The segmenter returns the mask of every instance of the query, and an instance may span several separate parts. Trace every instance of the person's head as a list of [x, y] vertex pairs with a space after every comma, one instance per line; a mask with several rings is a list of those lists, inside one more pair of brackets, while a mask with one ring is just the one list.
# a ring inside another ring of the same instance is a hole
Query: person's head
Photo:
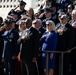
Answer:
[[26, 2], [22, 1], [21, 0], [19, 6], [21, 11], [22, 10], [25, 8]]
[[30, 7], [27, 11], [27, 15], [30, 17], [32, 17], [34, 15], [34, 11], [33, 8]]
[[61, 16], [66, 14], [64, 13], [66, 12], [60, 12], [58, 15], [58, 20], [60, 21]]
[[73, 24], [72, 22], [72, 27], [75, 28], [76, 28], [76, 22], [74, 22]]
[[32, 25], [32, 19], [30, 18], [28, 18], [25, 20], [26, 24], [26, 28], [30, 28]]
[[51, 7], [54, 12], [58, 11], [57, 10], [57, 6], [58, 8], [57, 3], [52, 3]]
[[4, 25], [7, 31], [8, 30], [15, 28], [15, 21], [13, 20], [6, 20], [4, 23]]
[[72, 15], [72, 20], [76, 20], [76, 10], [74, 10], [73, 9], [72, 13], [71, 17]]
[[42, 21], [39, 19], [35, 19], [32, 23], [32, 25], [34, 28], [38, 28], [42, 25]]
[[47, 18], [51, 17], [53, 12], [53, 10], [49, 8], [45, 8], [44, 11], [46, 19]]
[[49, 0], [45, 0], [44, 3], [45, 6], [51, 6], [51, 1]]
[[69, 13], [73, 11], [72, 10], [74, 9], [74, 6], [71, 4], [69, 4], [67, 8], [67, 12]]
[[0, 26], [3, 22], [3, 19], [4, 18], [0, 17]]
[[26, 24], [25, 20], [20, 20], [19, 23], [19, 31], [25, 30], [26, 28]]
[[48, 20], [47, 22], [46, 20], [46, 30], [49, 32], [53, 30], [53, 31], [57, 31], [55, 29], [55, 24], [52, 20]]
[[60, 21], [61, 24], [66, 24], [68, 21], [68, 16], [65, 14], [61, 16]]

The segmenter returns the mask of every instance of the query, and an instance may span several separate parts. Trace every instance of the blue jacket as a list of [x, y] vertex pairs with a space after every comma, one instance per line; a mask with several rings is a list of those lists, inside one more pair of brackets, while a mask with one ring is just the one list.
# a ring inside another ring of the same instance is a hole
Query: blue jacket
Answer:
[[[49, 51], [55, 51], [56, 50], [57, 42], [57, 33], [56, 35], [55, 31], [51, 31], [49, 36], [45, 37], [46, 38], [41, 38], [40, 40], [42, 47], [42, 51], [48, 50]], [[43, 36], [49, 33], [47, 32], [46, 31], [43, 35]], [[45, 56], [44, 52], [42, 55]]]

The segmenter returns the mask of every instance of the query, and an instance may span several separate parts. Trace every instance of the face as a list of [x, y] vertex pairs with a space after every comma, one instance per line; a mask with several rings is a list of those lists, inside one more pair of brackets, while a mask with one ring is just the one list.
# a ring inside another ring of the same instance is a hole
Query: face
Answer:
[[72, 7], [70, 7], [72, 6], [68, 7], [68, 12], [72, 12]]
[[40, 27], [40, 22], [37, 22], [33, 24], [34, 28], [36, 28]]
[[58, 16], [59, 22], [61, 17], [61, 16], [65, 14], [66, 13], [60, 13]]
[[64, 17], [60, 19], [60, 23], [63, 24], [65, 24], [67, 22], [67, 18]]
[[27, 11], [28, 16], [31, 15], [35, 14], [34, 13], [33, 9], [32, 8], [28, 8], [30, 9]]
[[11, 25], [6, 26], [6, 30], [9, 30], [15, 28], [15, 23], [14, 22], [10, 24]]
[[46, 29], [47, 31], [51, 31], [51, 25], [48, 21], [48, 23], [46, 23]]
[[52, 5], [51, 4], [51, 2], [47, 1], [45, 1], [45, 5], [48, 6]]
[[47, 12], [46, 14], [45, 12], [45, 17], [47, 18], [51, 17], [52, 13], [51, 12]]
[[25, 5], [21, 5], [19, 6], [22, 11], [25, 7]]
[[19, 22], [19, 30], [21, 31], [25, 29], [26, 27], [24, 23], [25, 22]]
[[52, 9], [55, 13], [56, 11], [56, 7], [54, 6], [53, 5]]
[[12, 23], [11, 27], [12, 25], [12, 28], [15, 28], [15, 23]]
[[76, 20], [76, 14], [72, 14], [72, 20]]

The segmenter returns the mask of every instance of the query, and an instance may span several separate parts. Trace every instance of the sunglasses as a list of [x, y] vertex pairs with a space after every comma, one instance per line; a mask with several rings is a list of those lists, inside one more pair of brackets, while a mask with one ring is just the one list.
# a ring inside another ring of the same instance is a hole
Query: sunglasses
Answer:
[[59, 19], [64, 20], [66, 18], [61, 18]]
[[38, 24], [36, 22], [32, 24]]
[[57, 16], [60, 18], [62, 16]]
[[49, 24], [46, 24], [46, 26], [49, 26]]

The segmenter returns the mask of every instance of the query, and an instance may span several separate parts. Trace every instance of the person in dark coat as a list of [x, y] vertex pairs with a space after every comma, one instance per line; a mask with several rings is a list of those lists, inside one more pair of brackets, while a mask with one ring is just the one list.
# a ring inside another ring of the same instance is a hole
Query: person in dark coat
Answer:
[[2, 55], [4, 42], [3, 41], [3, 37], [2, 36], [5, 30], [5, 26], [3, 26], [3, 19], [4, 18], [0, 17], [0, 74], [3, 75], [4, 75], [4, 65], [1, 60], [2, 60]]
[[21, 17], [17, 11], [13, 11], [12, 13], [11, 11], [11, 14], [7, 16], [7, 19], [11, 19], [15, 21], [16, 22], [15, 25], [15, 29], [19, 30], [18, 29], [19, 26], [18, 23], [21, 18]]
[[56, 3], [52, 3], [51, 6], [52, 11], [53, 10], [52, 18], [54, 21], [56, 25], [59, 21], [58, 20], [58, 11], [57, 13], [58, 8], [58, 4]]
[[[57, 28], [56, 31], [57, 29], [58, 37], [57, 50], [60, 51], [67, 51], [73, 47], [74, 39], [75, 34], [74, 31], [73, 27], [68, 23], [68, 19], [66, 14], [65, 14], [61, 16], [60, 19], [60, 24]], [[63, 57], [63, 75], [69, 75], [69, 71], [70, 67], [69, 64], [70, 66], [70, 53], [65, 53]], [[61, 66], [61, 65], [60, 64], [60, 66]]]
[[[10, 15], [12, 12], [17, 11], [19, 14], [19, 16], [26, 14], [26, 10], [24, 9], [26, 4], [26, 2], [22, 1], [20, 1], [18, 6], [15, 8], [9, 11], [8, 15]], [[19, 10], [16, 9], [19, 8]]]
[[41, 38], [43, 34], [45, 31], [45, 30], [42, 25], [42, 21], [39, 19], [35, 19], [34, 21], [33, 19], [32, 26], [38, 30], [40, 35], [40, 39]]
[[[71, 64], [71, 68], [70, 75], [75, 75], [76, 73], [76, 48], [72, 50], [71, 53], [70, 57], [71, 59], [70, 58]], [[73, 10], [71, 15], [71, 19], [69, 23], [74, 29], [75, 33], [75, 39], [73, 47], [76, 47], [76, 10]]]
[[53, 10], [49, 8], [45, 8], [44, 10], [45, 16], [46, 18], [43, 20], [42, 21], [43, 26], [46, 27], [46, 21], [50, 20], [54, 21], [52, 18]]
[[32, 19], [29, 18], [25, 20], [26, 27], [27, 31], [26, 29], [23, 34], [25, 34], [21, 37], [21, 41], [22, 47], [20, 53], [21, 69], [22, 73], [22, 75], [29, 75], [27, 74], [32, 75], [37, 75], [38, 69], [37, 63], [37, 59], [39, 48], [39, 33], [36, 29], [32, 27]]
[[[42, 27], [42, 21], [40, 19], [36, 19], [31, 23], [34, 25], [31, 25], [39, 31], [40, 38], [39, 36], [40, 39], [46, 30]], [[39, 48], [38, 58], [37, 59], [39, 71], [39, 75], [42, 75], [43, 71], [41, 64], [42, 66], [42, 55], [41, 48]]]
[[2, 62], [6, 63], [5, 64], [6, 71], [6, 75], [15, 75], [15, 63], [14, 63], [16, 58], [18, 54], [18, 50], [20, 50], [18, 48], [17, 41], [19, 37], [18, 32], [14, 29], [15, 25], [15, 22], [10, 20], [6, 20], [4, 24], [6, 30], [5, 31], [3, 35], [1, 36], [3, 36], [4, 44], [2, 58]]
[[26, 13], [25, 7], [26, 3], [27, 2], [21, 1], [20, 0], [19, 6], [19, 10], [15, 10], [20, 14], [18, 15], [25, 15]]

